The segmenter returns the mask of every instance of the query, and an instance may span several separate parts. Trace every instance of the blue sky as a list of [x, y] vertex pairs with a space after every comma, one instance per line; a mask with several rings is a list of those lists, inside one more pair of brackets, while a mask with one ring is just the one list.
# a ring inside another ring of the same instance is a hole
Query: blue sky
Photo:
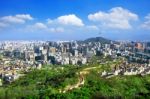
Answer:
[[85, 39], [91, 37], [102, 36], [110, 39], [119, 40], [150, 40], [150, 0], [1, 0], [0, 3], [0, 40], [74, 40]]

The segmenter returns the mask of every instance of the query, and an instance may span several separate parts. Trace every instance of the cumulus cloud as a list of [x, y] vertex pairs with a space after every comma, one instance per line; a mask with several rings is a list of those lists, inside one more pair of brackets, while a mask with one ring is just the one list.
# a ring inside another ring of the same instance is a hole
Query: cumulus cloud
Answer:
[[128, 29], [132, 28], [131, 24], [130, 23], [131, 21], [135, 21], [138, 20], [138, 15], [135, 14], [126, 9], [124, 9], [121, 7], [116, 7], [111, 9], [107, 12], [104, 12], [100, 11], [96, 13], [92, 14], [90, 14], [88, 15], [88, 19], [99, 24], [101, 24], [99, 25], [107, 28], [122, 29]]
[[[80, 28], [84, 28], [84, 25], [81, 19], [75, 15], [73, 14], [68, 14], [70, 15], [66, 15], [60, 16], [52, 20], [53, 19], [47, 19], [47, 23], [44, 23], [38, 22], [32, 25], [28, 25], [26, 29], [27, 32], [28, 30], [32, 32], [38, 31], [39, 32], [45, 32], [58, 33], [65, 32], [69, 32], [73, 30], [74, 30], [74, 31], [80, 27]], [[92, 29], [94, 29], [97, 28], [93, 26], [92, 28], [92, 26], [87, 28]]]
[[51, 24], [55, 21], [51, 19], [47, 19], [47, 23], [50, 24]]
[[48, 20], [49, 25], [50, 24], [54, 23], [55, 24], [65, 25], [74, 26], [80, 26], [78, 27], [83, 26], [84, 26], [84, 25], [81, 19], [80, 18], [73, 14], [71, 14], [67, 15], [61, 16], [53, 20], [49, 19]]
[[47, 29], [47, 26], [45, 24], [41, 23], [37, 22], [39, 23], [35, 23], [33, 26], [33, 28], [40, 29]]
[[93, 30], [99, 30], [99, 28], [97, 26], [93, 25], [88, 25], [87, 24], [86, 29]]
[[30, 14], [17, 14], [16, 17], [21, 19], [28, 20], [33, 20], [33, 16], [32, 18]]
[[55, 27], [57, 28], [49, 28], [48, 30], [49, 32], [58, 33], [64, 32], [64, 28], [60, 27]]
[[150, 14], [149, 14], [145, 17], [145, 22], [140, 26], [145, 29], [150, 29]]
[[9, 26], [7, 24], [0, 22], [0, 28], [3, 28]]
[[[33, 17], [31, 17], [31, 15], [28, 14], [17, 14], [18, 15], [12, 16], [10, 15], [10, 16], [3, 16], [3, 17], [0, 17], [0, 28], [2, 31], [4, 28], [8, 28], [14, 25], [15, 26], [16, 24], [24, 24], [25, 22], [29, 20], [33, 20]], [[15, 24], [15, 25], [14, 24]]]
[[28, 20], [33, 20], [33, 18], [28, 14], [18, 14], [14, 16], [5, 16], [0, 18], [0, 21], [4, 23], [15, 23], [22, 24], [26, 22]]
[[61, 32], [68, 33], [73, 33], [81, 31], [87, 32], [92, 31], [97, 31], [100, 29], [95, 25], [85, 25], [80, 18], [73, 14], [68, 14], [70, 15], [66, 15], [60, 16], [54, 19], [47, 19], [47, 23], [36, 23], [30, 26], [29, 25], [30, 29], [27, 30], [38, 31], [36, 30], [41, 31], [53, 33], [63, 33]]
[[46, 24], [39, 22], [36, 23], [32, 25], [27, 26], [27, 28], [25, 30], [28, 32], [42, 32], [40, 31], [44, 32], [48, 32], [55, 33], [62, 32], [65, 30], [61, 27], [51, 27]]
[[70, 15], [66, 15], [58, 17], [57, 19], [60, 24], [69, 25], [80, 26], [84, 26], [84, 25], [81, 19], [76, 16], [77, 15], [71, 14]]

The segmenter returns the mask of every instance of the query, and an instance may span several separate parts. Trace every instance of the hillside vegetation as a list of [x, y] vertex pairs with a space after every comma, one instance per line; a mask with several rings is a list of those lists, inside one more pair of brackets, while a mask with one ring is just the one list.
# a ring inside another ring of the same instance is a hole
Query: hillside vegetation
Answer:
[[[107, 69], [108, 71], [111, 66], [112, 65], [117, 63], [112, 62], [108, 62], [108, 63], [103, 65], [95, 64], [88, 66], [80, 66], [82, 67], [74, 66], [62, 66], [64, 67], [56, 66], [46, 66], [40, 70], [33, 70], [28, 73], [24, 76], [12, 83], [8, 85], [4, 85], [4, 86], [0, 88], [0, 98], [3, 99], [33, 99], [97, 99], [102, 98], [106, 99], [111, 98], [109, 99], [124, 98], [130, 99], [133, 98], [149, 98], [150, 96], [150, 76], [148, 75], [144, 77], [138, 76], [117, 76], [109, 79], [103, 78], [101, 77], [101, 73], [102, 71]], [[65, 90], [66, 86], [73, 86], [77, 84], [78, 83], [81, 75], [84, 81], [84, 84], [79, 86], [78, 88], [75, 88], [68, 90], [67, 89], [64, 93], [61, 91]]]

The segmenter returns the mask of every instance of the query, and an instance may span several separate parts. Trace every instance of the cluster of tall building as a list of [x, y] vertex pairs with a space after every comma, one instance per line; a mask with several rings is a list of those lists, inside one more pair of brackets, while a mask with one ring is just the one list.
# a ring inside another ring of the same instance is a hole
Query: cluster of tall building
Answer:
[[57, 41], [59, 42], [40, 41], [30, 41], [10, 42], [6, 41], [8, 42], [1, 42], [0, 45], [0, 53], [4, 55], [3, 56], [11, 58], [15, 58], [25, 60], [23, 61], [35, 62], [39, 62], [43, 64], [54, 64], [65, 65], [69, 64], [76, 65], [85, 64], [90, 61], [90, 58], [95, 55], [99, 56], [99, 55], [103, 54], [105, 57], [109, 55], [110, 56], [113, 58], [115, 58], [119, 56], [128, 56], [129, 60], [136, 60], [139, 58], [145, 59], [149, 60], [150, 56], [150, 45], [149, 43], [129, 42], [112, 42], [108, 44], [103, 44], [100, 42], [79, 42], [75, 41], [67, 42], [63, 42]]
[[[44, 41], [3, 41], [5, 42], [0, 42], [0, 79], [2, 79], [6, 82], [11, 82], [20, 77], [21, 76], [19, 72], [20, 71], [25, 71], [27, 72], [33, 68], [41, 69], [41, 68], [43, 64], [64, 65], [72, 64], [73, 65], [78, 65], [87, 64], [93, 60], [90, 59], [94, 56], [101, 56], [106, 59], [109, 55], [109, 58], [114, 59], [118, 58], [119, 57], [125, 57], [128, 61], [128, 63], [135, 63], [139, 64], [135, 66], [137, 68], [138, 65], [150, 66], [150, 43], [146, 42], [117, 42], [103, 43], [98, 41], [96, 42], [81, 42], [77, 41], [65, 42], [60, 41], [56, 42]], [[98, 59], [100, 63], [104, 63], [102, 59]]]

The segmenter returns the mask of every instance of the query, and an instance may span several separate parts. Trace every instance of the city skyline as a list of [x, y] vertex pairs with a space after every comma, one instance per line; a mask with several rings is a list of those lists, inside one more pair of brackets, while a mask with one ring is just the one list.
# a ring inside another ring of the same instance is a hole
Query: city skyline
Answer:
[[77, 0], [58, 0], [52, 1], [46, 0], [41, 2], [40, 0], [32, 0], [28, 1], [24, 0], [12, 0], [10, 1], [6, 0], [2, 0], [0, 4], [0, 40], [81, 40], [92, 37], [100, 36], [111, 39], [116, 40], [150, 40], [150, 7], [149, 5], [150, 1], [146, 0], [141, 1], [121, 0], [100, 0], [102, 1], [96, 0], [81, 0], [83, 1]]

